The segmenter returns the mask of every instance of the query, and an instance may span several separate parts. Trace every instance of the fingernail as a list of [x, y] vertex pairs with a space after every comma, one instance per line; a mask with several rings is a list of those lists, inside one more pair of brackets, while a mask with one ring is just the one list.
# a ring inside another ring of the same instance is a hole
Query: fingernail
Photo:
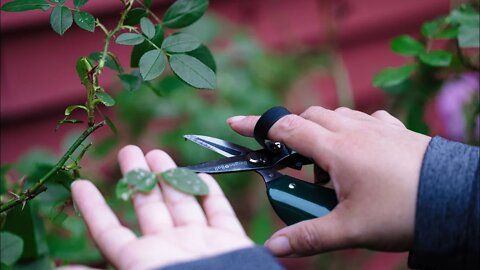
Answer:
[[232, 117], [231, 117], [227, 119], [227, 123], [230, 124], [241, 121], [242, 120], [246, 118], [246, 116], [234, 116]]
[[279, 236], [269, 240], [265, 243], [266, 247], [271, 251], [273, 255], [278, 256], [284, 256], [288, 255], [292, 252], [290, 244], [288, 238], [284, 236]]

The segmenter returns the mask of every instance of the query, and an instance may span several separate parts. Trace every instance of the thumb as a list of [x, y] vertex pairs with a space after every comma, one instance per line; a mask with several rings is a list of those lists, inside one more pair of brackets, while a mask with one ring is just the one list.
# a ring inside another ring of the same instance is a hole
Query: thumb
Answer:
[[302, 256], [315, 254], [328, 251], [355, 246], [355, 241], [347, 222], [343, 222], [335, 210], [329, 214], [321, 218], [301, 222], [282, 229], [273, 234], [271, 238], [265, 243], [266, 248], [270, 250], [273, 255], [281, 257], [288, 256]]

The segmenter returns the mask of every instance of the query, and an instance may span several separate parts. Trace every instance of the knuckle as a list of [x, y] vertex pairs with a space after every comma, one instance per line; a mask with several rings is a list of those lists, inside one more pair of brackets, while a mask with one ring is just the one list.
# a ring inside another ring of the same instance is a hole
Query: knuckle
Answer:
[[312, 117], [312, 115], [319, 113], [319, 111], [322, 109], [318, 106], [311, 106], [300, 115], [304, 118], [308, 118], [307, 119]]
[[274, 133], [271, 135], [277, 135], [273, 137], [283, 137], [284, 134], [289, 134], [293, 131], [301, 127], [302, 123], [302, 118], [296, 115], [291, 114], [286, 116], [281, 119], [276, 123], [273, 125], [270, 133]]
[[375, 117], [376, 116], [390, 116], [390, 115], [387, 111], [383, 110], [378, 110], [376, 111], [371, 115]]
[[334, 110], [336, 112], [344, 112], [351, 111], [351, 109], [347, 107], [340, 107]]

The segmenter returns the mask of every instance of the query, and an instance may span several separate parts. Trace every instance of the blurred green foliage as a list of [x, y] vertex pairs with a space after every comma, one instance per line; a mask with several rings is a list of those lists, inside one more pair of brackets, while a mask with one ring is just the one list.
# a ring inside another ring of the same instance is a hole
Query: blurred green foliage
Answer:
[[[160, 79], [144, 83], [138, 88], [122, 82], [125, 89], [112, 94], [116, 104], [111, 117], [119, 131], [99, 139], [86, 141], [73, 155], [81, 154], [82, 148], [94, 144], [86, 153], [87, 161], [82, 163], [81, 177], [92, 180], [101, 189], [109, 204], [119, 216], [122, 222], [139, 233], [131, 203], [115, 199], [115, 185], [120, 176], [119, 168], [111, 165], [116, 163], [115, 154], [124, 144], [136, 144], [165, 149], [173, 156], [179, 166], [201, 162], [220, 156], [183, 139], [183, 134], [203, 134], [226, 139], [254, 149], [261, 147], [253, 139], [240, 136], [231, 130], [225, 122], [230, 116], [258, 114], [273, 106], [283, 103], [284, 94], [299, 76], [320, 65], [325, 66], [324, 57], [318, 53], [306, 58], [304, 54], [268, 54], [249, 34], [243, 34], [241, 29], [229, 25], [224, 29], [220, 29], [218, 20], [211, 16], [205, 16], [184, 31], [194, 32], [204, 44], [213, 45], [215, 62], [208, 65], [217, 70], [218, 87], [215, 91], [205, 90], [199, 91], [187, 85], [170, 72], [162, 75]], [[49, 269], [52, 258], [57, 265], [76, 263], [104, 267], [105, 263], [98, 251], [86, 236], [86, 227], [74, 208], [67, 186], [62, 186], [62, 182], [50, 181], [47, 191], [28, 203], [23, 212], [19, 206], [9, 213], [5, 230], [20, 222], [15, 213], [25, 215], [36, 222], [24, 223], [19, 228], [39, 233], [35, 237], [43, 249], [28, 247], [38, 253], [34, 260], [19, 259], [23, 264], [26, 260], [34, 269]], [[215, 176], [231, 201], [240, 203], [244, 209], [238, 214], [243, 218], [242, 222], [255, 242], [262, 244], [274, 230], [273, 214], [266, 198], [261, 180], [252, 172]], [[47, 150], [38, 149], [26, 154], [14, 167], [14, 173], [4, 174], [8, 167], [2, 168], [2, 183], [8, 182], [8, 190], [24, 190], [34, 183], [36, 178], [54, 165], [58, 157]], [[62, 148], [68, 147], [80, 133], [74, 129], [62, 142]], [[229, 44], [215, 47], [215, 36], [225, 37]], [[3, 180], [16, 175], [28, 175], [23, 181]], [[61, 173], [53, 177], [73, 179], [71, 174]]]
[[[392, 110], [397, 114], [404, 115], [404, 122], [408, 129], [429, 135], [430, 130], [424, 117], [427, 104], [436, 97], [444, 82], [460, 74], [470, 71], [478, 72], [480, 68], [480, 7], [477, 0], [454, 7], [448, 14], [423, 23], [420, 30], [421, 36], [418, 40], [407, 35], [401, 35], [391, 40], [391, 50], [400, 55], [408, 57], [414, 57], [413, 62], [399, 67], [388, 67], [377, 73], [373, 79], [373, 85], [382, 89], [393, 97]], [[466, 116], [467, 133], [474, 133], [477, 119], [480, 106], [476, 97], [472, 97], [472, 105], [468, 105]], [[467, 143], [478, 144], [479, 142], [468, 138]], [[438, 49], [440, 43], [443, 49]]]

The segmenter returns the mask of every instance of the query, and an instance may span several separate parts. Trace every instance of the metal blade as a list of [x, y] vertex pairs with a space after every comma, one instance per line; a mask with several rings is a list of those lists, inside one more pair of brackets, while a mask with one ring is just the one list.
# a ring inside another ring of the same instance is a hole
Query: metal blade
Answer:
[[203, 163], [187, 166], [185, 167], [195, 172], [200, 173], [200, 172], [213, 174], [220, 173], [224, 173], [235, 172], [256, 170], [267, 169], [271, 166], [265, 165], [253, 164], [247, 160], [246, 155], [240, 155], [238, 156], [224, 158], [216, 160], [208, 161]]
[[227, 157], [232, 157], [247, 153], [253, 150], [224, 140], [223, 140], [212, 137], [200, 135], [184, 135], [184, 138], [208, 149]]

